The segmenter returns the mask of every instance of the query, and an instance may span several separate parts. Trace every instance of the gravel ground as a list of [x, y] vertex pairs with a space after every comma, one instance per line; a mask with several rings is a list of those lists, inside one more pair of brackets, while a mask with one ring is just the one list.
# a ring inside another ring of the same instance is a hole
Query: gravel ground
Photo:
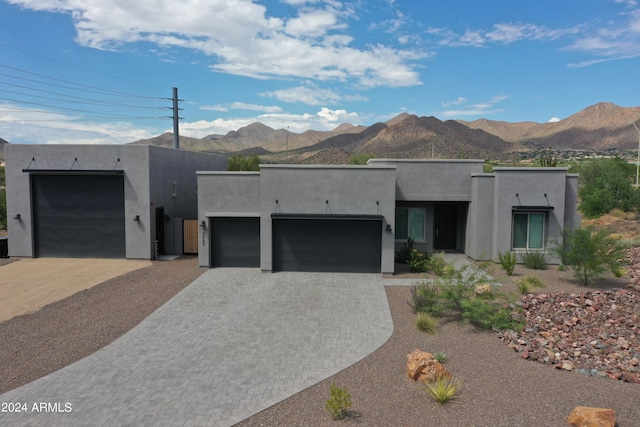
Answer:
[[[368, 357], [337, 374], [242, 422], [237, 426], [335, 426], [341, 423], [368, 426], [417, 426], [430, 425], [453, 426], [567, 426], [566, 419], [575, 405], [609, 407], [616, 411], [618, 427], [640, 427], [640, 386], [610, 379], [597, 378], [560, 370], [523, 359], [501, 342], [495, 333], [482, 331], [454, 320], [441, 323], [436, 335], [427, 335], [416, 330], [413, 315], [406, 303], [410, 295], [409, 287], [394, 286], [391, 278], [387, 293], [394, 323], [394, 333], [387, 343]], [[46, 307], [36, 313], [20, 316], [0, 324], [0, 392], [7, 391], [61, 368], [93, 352], [119, 337], [205, 271], [196, 266], [195, 257], [168, 262], [156, 262], [150, 267], [121, 276]], [[406, 356], [417, 348], [433, 353], [444, 352], [448, 357], [445, 366], [462, 384], [459, 399], [444, 405], [437, 404], [422, 390], [422, 386], [405, 377]], [[345, 419], [339, 422], [332, 421], [324, 407], [332, 381], [350, 392], [354, 403]], [[580, 292], [586, 290], [572, 280], [569, 273], [551, 269], [535, 272], [547, 285], [543, 292]], [[530, 272], [519, 266], [511, 278], [503, 276], [499, 267], [493, 266], [490, 274], [505, 282], [504, 291], [513, 290], [515, 280]], [[606, 289], [624, 284], [624, 278], [601, 281], [597, 287]]]
[[107, 281], [47, 306], [36, 312], [15, 317], [0, 324], [0, 394], [46, 375], [72, 363], [94, 352], [110, 343], [128, 331], [207, 270], [199, 268], [195, 257], [183, 257], [174, 261], [154, 261], [152, 266], [134, 271]]

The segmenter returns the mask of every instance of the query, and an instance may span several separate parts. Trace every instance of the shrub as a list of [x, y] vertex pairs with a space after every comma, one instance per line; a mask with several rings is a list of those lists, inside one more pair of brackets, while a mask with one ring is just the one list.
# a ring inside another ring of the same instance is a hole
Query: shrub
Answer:
[[544, 283], [537, 277], [532, 275], [527, 275], [517, 282], [516, 283], [519, 292], [523, 295], [530, 293], [532, 289], [536, 288], [540, 288], [544, 287]]
[[410, 272], [414, 273], [418, 273], [427, 271], [428, 261], [427, 257], [416, 249], [412, 249], [409, 257], [408, 264]]
[[503, 268], [508, 276], [512, 276], [517, 260], [517, 255], [512, 252], [507, 252], [503, 254], [499, 252], [498, 254], [501, 267]]
[[7, 223], [6, 192], [4, 189], [0, 189], [0, 230], [6, 230], [7, 228]]
[[428, 313], [422, 312], [416, 318], [416, 326], [419, 331], [425, 332], [431, 335], [435, 334], [438, 325], [437, 320]]
[[485, 300], [476, 298], [463, 301], [463, 318], [467, 321], [479, 327], [486, 329], [495, 329], [500, 330], [511, 329], [517, 331], [522, 331], [524, 324], [523, 320], [503, 302], [496, 300]]
[[618, 247], [613, 239], [610, 238], [605, 230], [601, 230], [597, 232], [591, 227], [572, 229], [566, 228], [563, 232], [564, 245], [556, 241], [552, 250], [561, 258], [563, 263], [568, 264], [570, 269], [574, 272], [574, 276], [585, 286], [589, 286], [593, 280], [602, 276], [604, 272], [608, 269], [613, 273], [619, 268], [618, 260], [622, 258], [622, 252]]
[[425, 390], [437, 403], [443, 404], [456, 398], [461, 383], [455, 378], [440, 378], [434, 382], [425, 384]]
[[396, 258], [396, 262], [400, 263], [407, 264], [410, 258], [411, 253], [413, 249], [413, 239], [408, 239], [406, 243], [403, 244], [401, 248], [398, 252]]
[[439, 295], [440, 291], [438, 287], [425, 281], [414, 284], [411, 288], [412, 299], [408, 303], [414, 313], [428, 313], [435, 316], [439, 316], [442, 311], [442, 306], [439, 302]]
[[447, 360], [447, 356], [445, 353], [441, 352], [438, 352], [434, 354], [434, 358], [440, 363], [442, 364]]
[[525, 266], [530, 269], [536, 269], [541, 270], [546, 269], [547, 263], [546, 254], [542, 251], [527, 251], [522, 254], [522, 260]]
[[440, 277], [444, 274], [445, 268], [448, 264], [445, 260], [442, 252], [438, 252], [433, 254], [428, 258], [427, 265], [427, 269]]
[[352, 405], [351, 397], [346, 388], [341, 388], [337, 387], [335, 383], [332, 383], [330, 390], [330, 397], [325, 404], [325, 408], [330, 412], [331, 416], [334, 420], [338, 420], [342, 419], [346, 415], [347, 411]]

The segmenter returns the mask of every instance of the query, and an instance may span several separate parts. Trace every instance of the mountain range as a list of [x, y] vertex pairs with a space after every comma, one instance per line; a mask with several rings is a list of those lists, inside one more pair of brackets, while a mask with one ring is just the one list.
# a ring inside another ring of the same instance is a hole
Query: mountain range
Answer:
[[[212, 134], [202, 138], [180, 137], [180, 149], [227, 154], [259, 155], [263, 162], [280, 163], [346, 164], [353, 154], [370, 154], [383, 158], [479, 158], [505, 161], [538, 157], [550, 147], [558, 157], [564, 157], [617, 154], [630, 157], [638, 150], [639, 134], [632, 124], [640, 120], [640, 107], [621, 107], [611, 103], [597, 103], [565, 119], [547, 123], [494, 121], [486, 119], [472, 121], [454, 120], [440, 120], [434, 117], [421, 117], [403, 113], [385, 122], [376, 123], [370, 126], [356, 126], [346, 123], [330, 131], [309, 130], [299, 134], [283, 129], [277, 130], [258, 122], [223, 135]], [[132, 142], [132, 144], [148, 144], [167, 147], [173, 147], [173, 133], [165, 133], [156, 137]], [[3, 145], [8, 142], [0, 138], [0, 159], [3, 159]]]
[[[403, 113], [386, 122], [379, 122], [367, 127], [343, 124], [329, 132], [311, 130], [298, 135], [284, 129], [275, 130], [259, 122], [254, 123], [225, 135], [210, 135], [200, 139], [180, 137], [180, 147], [184, 149], [229, 154], [258, 154], [263, 162], [285, 163], [345, 164], [353, 154], [372, 154], [377, 157], [390, 158], [479, 158], [499, 160], [509, 160], [538, 157], [550, 147], [558, 154], [564, 153], [565, 157], [604, 154], [630, 155], [631, 150], [637, 150], [639, 134], [632, 124], [640, 119], [640, 107], [620, 107], [611, 103], [597, 103], [563, 120], [548, 123], [520, 122], [513, 123], [483, 119], [473, 121], [451, 120], [442, 121], [434, 117], [421, 117]], [[166, 133], [157, 137], [134, 142], [138, 144], [150, 144], [171, 147], [173, 143], [173, 134]]]

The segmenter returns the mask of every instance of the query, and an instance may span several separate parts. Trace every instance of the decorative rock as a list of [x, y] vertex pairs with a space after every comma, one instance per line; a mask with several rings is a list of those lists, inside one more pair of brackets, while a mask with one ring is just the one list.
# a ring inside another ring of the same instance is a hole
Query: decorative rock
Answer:
[[615, 413], [612, 409], [578, 406], [572, 411], [567, 420], [570, 425], [576, 427], [615, 427], [616, 422]]
[[406, 371], [407, 377], [415, 381], [433, 382], [441, 378], [451, 378], [450, 374], [435, 358], [432, 354], [417, 349], [407, 356], [407, 362]]
[[491, 286], [488, 284], [477, 284], [479, 285], [475, 285], [474, 292], [474, 293], [476, 297], [488, 294], [492, 293], [491, 292]]

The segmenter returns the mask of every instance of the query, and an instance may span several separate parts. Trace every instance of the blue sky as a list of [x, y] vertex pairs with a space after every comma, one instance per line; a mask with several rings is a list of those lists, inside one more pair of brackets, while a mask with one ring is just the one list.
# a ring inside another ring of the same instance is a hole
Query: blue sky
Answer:
[[544, 122], [569, 116], [597, 102], [611, 102], [624, 107], [640, 106], [640, 2], [633, 0], [455, 0], [449, 1], [381, 0], [0, 0], [0, 137], [14, 143], [125, 143], [171, 131], [171, 89], [178, 86], [181, 112], [180, 134], [195, 137], [224, 133], [258, 121], [274, 128], [302, 132], [309, 129], [328, 130], [346, 122], [365, 125], [387, 120], [403, 112], [445, 119], [523, 121]]

